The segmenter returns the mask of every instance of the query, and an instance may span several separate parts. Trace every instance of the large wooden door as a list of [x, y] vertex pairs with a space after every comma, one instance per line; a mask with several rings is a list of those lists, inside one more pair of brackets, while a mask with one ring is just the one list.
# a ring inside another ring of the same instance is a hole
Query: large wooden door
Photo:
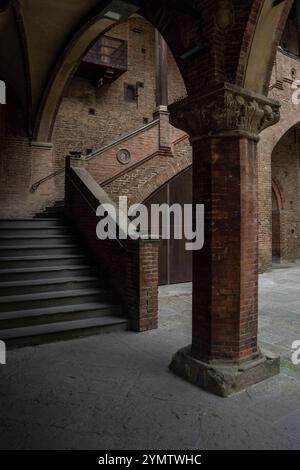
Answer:
[[[172, 217], [171, 224], [171, 232], [172, 238], [169, 240], [161, 240], [160, 245], [160, 255], [159, 268], [160, 272], [159, 281], [160, 285], [174, 284], [188, 282], [192, 281], [192, 252], [185, 249], [186, 240], [175, 240], [173, 236], [174, 232], [173, 227], [174, 222]], [[176, 203], [181, 205], [188, 204], [192, 204], [192, 167], [181, 173], [164, 186], [148, 199], [145, 203], [149, 210], [152, 204], [161, 204], [166, 203], [171, 206]], [[161, 234], [161, 226], [160, 228], [160, 236]]]

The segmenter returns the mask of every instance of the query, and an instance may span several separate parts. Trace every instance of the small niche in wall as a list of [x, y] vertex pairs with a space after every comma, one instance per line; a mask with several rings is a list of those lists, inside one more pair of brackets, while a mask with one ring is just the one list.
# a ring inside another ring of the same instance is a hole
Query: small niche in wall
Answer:
[[149, 118], [145, 117], [143, 119], [143, 123], [146, 124], [150, 123], [149, 122]]
[[94, 115], [92, 116], [96, 115], [96, 111], [95, 108], [89, 108], [89, 115]]
[[4, 81], [0, 80], [0, 103], [1, 105], [5, 105], [6, 103], [6, 85]]
[[126, 102], [136, 102], [137, 100], [137, 95], [136, 86], [131, 84], [126, 84], [125, 82], [124, 87], [124, 98]]
[[86, 155], [90, 155], [93, 151], [93, 149], [89, 148], [87, 149], [86, 150]]

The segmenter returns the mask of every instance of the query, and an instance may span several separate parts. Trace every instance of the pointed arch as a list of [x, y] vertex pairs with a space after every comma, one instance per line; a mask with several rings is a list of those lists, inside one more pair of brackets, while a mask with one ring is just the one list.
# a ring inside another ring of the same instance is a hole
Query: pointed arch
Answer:
[[272, 178], [272, 190], [275, 196], [277, 204], [278, 210], [281, 211], [287, 208], [287, 204], [284, 195], [281, 185], [277, 179], [276, 178]]
[[293, 4], [293, 0], [273, 1], [275, 0], [254, 0], [247, 27], [245, 31], [243, 42], [241, 50], [240, 59], [237, 75], [237, 84], [260, 93], [267, 94], [277, 50], [279, 44], [281, 39], [288, 16]]

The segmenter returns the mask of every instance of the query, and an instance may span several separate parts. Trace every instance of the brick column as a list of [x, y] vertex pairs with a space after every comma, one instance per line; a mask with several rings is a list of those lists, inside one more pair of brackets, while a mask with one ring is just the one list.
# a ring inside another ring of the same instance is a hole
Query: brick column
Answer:
[[193, 182], [194, 204], [205, 204], [205, 244], [203, 250], [193, 252], [193, 324], [192, 345], [176, 354], [171, 364], [171, 369], [188, 380], [220, 395], [227, 396], [247, 386], [279, 372], [279, 360], [259, 350], [257, 343], [258, 297], [258, 232], [257, 209], [257, 175], [256, 164], [258, 133], [279, 120], [279, 103], [230, 84], [223, 84], [201, 96], [190, 97], [171, 106], [171, 123], [189, 133], [193, 149]]
[[170, 149], [171, 147], [171, 129], [169, 121], [169, 112], [167, 106], [159, 106], [156, 110], [153, 115], [154, 119], [159, 119], [159, 148], [162, 149]]
[[132, 329], [138, 332], [142, 332], [158, 328], [158, 279], [159, 273], [158, 269], [159, 265], [159, 239], [142, 239], [137, 241], [127, 240], [128, 257], [127, 266], [127, 298], [128, 312]]

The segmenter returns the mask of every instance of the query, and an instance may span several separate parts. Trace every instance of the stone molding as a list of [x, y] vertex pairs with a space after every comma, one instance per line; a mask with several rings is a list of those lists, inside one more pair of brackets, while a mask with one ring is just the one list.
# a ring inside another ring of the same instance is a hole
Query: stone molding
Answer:
[[204, 94], [200, 94], [188, 97], [169, 106], [170, 116], [170, 121], [172, 125], [183, 130], [189, 134], [192, 143], [199, 140], [209, 137], [240, 136], [256, 140], [258, 140], [260, 132], [269, 127], [277, 123], [280, 119], [280, 104], [276, 101], [259, 94], [244, 89], [235, 85], [225, 83]]

